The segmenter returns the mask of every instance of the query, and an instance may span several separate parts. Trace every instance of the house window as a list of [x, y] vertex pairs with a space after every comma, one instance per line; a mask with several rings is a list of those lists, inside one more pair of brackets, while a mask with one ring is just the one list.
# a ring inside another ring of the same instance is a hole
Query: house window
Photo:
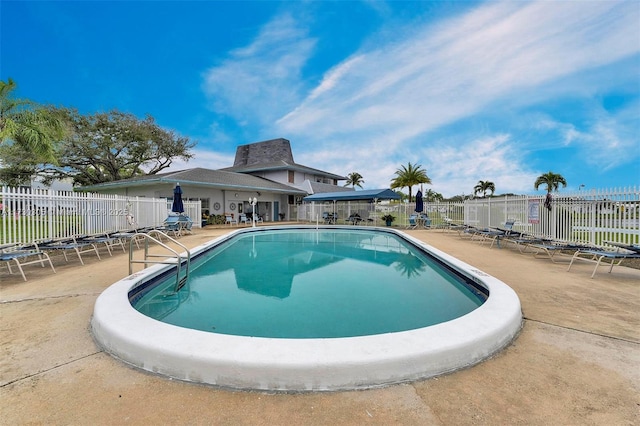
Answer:
[[200, 198], [201, 206], [201, 212], [204, 216], [204, 214], [208, 215], [211, 214], [210, 205], [210, 199], [208, 198]]
[[288, 182], [290, 183], [294, 183], [294, 178], [295, 172], [291, 170], [289, 171], [288, 172]]

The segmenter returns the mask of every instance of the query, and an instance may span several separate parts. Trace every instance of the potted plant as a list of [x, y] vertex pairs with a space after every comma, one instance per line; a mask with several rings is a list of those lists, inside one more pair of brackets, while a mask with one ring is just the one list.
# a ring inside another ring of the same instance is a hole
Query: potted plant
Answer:
[[390, 214], [387, 214], [381, 217], [381, 219], [386, 222], [386, 226], [391, 226], [392, 222], [396, 219], [395, 218], [394, 216]]

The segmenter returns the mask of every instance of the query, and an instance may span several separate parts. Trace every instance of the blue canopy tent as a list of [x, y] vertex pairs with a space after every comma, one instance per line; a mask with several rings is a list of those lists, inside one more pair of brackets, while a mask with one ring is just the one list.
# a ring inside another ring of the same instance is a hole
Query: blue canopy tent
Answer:
[[374, 189], [372, 190], [350, 191], [345, 191], [313, 194], [303, 198], [303, 201], [309, 202], [328, 201], [332, 201], [336, 202], [341, 201], [364, 201], [387, 200], [396, 200], [401, 199], [399, 195], [390, 189]]
[[[333, 212], [328, 223], [336, 223], [337, 218], [336, 209], [336, 202], [365, 201], [373, 204], [379, 200], [398, 200], [402, 197], [390, 189], [375, 189], [373, 190], [365, 190], [357, 191], [351, 190], [336, 192], [314, 194], [303, 198], [303, 201], [312, 203], [319, 202], [333, 202]], [[351, 208], [349, 207], [345, 216], [349, 214]], [[369, 217], [368, 221], [373, 221]], [[325, 222], [327, 223], [327, 218], [325, 218]]]

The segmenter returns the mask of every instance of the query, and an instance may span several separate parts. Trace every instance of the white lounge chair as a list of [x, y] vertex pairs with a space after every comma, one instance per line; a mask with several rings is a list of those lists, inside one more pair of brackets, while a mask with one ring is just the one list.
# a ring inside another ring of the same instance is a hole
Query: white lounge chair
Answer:
[[225, 224], [231, 225], [236, 224], [234, 225], [238, 225], [238, 223], [236, 219], [235, 219], [230, 215], [226, 215], [225, 218]]

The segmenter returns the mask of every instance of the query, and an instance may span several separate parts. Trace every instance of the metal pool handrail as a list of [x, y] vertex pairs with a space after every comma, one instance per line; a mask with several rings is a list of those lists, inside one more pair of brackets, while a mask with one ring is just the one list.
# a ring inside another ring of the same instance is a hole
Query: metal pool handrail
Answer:
[[[153, 234], [158, 234], [159, 239], [154, 238], [148, 233], [137, 233], [130, 239], [129, 246], [129, 275], [133, 273], [132, 263], [152, 264], [177, 264], [176, 283], [175, 292], [179, 291], [181, 287], [185, 284], [189, 274], [191, 254], [188, 248], [173, 238], [162, 232], [157, 230], [153, 230]], [[172, 253], [175, 257], [168, 260], [161, 261], [149, 260], [150, 257], [166, 257], [166, 254], [149, 254], [149, 241], [154, 242]], [[181, 267], [183, 262], [183, 258], [178, 252], [161, 241], [162, 237], [165, 237], [185, 250], [187, 254], [186, 261], [186, 270], [185, 275], [181, 280]], [[144, 260], [137, 260], [133, 259], [133, 245], [138, 237], [144, 239]]]

